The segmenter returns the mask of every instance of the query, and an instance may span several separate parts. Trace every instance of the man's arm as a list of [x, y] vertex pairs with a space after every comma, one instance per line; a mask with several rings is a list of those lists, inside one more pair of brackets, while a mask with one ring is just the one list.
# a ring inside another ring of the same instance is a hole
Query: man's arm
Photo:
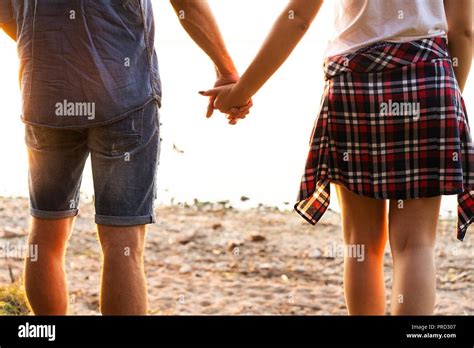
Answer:
[[[217, 23], [207, 1], [205, 0], [170, 0], [183, 27], [190, 36], [198, 45], [211, 59], [214, 63], [217, 75], [217, 80], [214, 87], [221, 86], [237, 82], [239, 78], [238, 73], [233, 61], [228, 52]], [[214, 110], [214, 105], [215, 97], [211, 96], [209, 102], [208, 108], [206, 116], [210, 117]], [[252, 104], [251, 102], [244, 106], [237, 111], [241, 116], [247, 115]]]
[[444, 4], [448, 25], [448, 42], [449, 50], [454, 62], [454, 71], [461, 90], [464, 89], [470, 69], [472, 61], [472, 47], [473, 43], [472, 34], [472, 0], [444, 0]]
[[206, 0], [169, 0], [174, 8], [183, 27], [190, 36], [199, 46], [211, 58], [214, 63], [219, 76], [228, 76], [237, 75], [237, 71], [233, 62], [228, 52], [221, 34], [218, 25]]

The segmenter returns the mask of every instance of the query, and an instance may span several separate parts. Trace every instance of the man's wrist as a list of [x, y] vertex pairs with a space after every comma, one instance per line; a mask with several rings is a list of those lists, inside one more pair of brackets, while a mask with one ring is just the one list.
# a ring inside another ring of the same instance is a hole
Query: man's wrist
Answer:
[[217, 77], [220, 78], [234, 78], [237, 80], [239, 77], [238, 71], [234, 69], [233, 71], [232, 69], [224, 70], [216, 69]]
[[217, 65], [215, 66], [217, 75], [219, 77], [228, 77], [239, 76], [238, 72], [234, 64], [230, 58], [229, 57], [228, 61], [221, 65]]
[[216, 86], [220, 86], [228, 84], [232, 84], [237, 83], [240, 77], [237, 71], [235, 70], [227, 70], [223, 72], [221, 71], [216, 67], [216, 71], [217, 79]]

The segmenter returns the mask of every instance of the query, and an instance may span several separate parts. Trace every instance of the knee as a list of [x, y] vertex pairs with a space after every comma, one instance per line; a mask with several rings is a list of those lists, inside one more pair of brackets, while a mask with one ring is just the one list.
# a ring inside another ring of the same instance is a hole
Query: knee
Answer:
[[411, 235], [398, 238], [391, 236], [390, 239], [390, 245], [393, 256], [394, 255], [412, 252], [423, 252], [421, 251], [430, 252], [434, 252], [435, 246], [435, 237], [417, 235], [416, 233], [411, 234]]
[[129, 226], [125, 227], [107, 226], [99, 226], [99, 237], [103, 254], [105, 259], [122, 261], [140, 262], [143, 257], [145, 245], [145, 235], [146, 231], [145, 226], [141, 225], [139, 226]]
[[64, 253], [67, 241], [71, 230], [73, 218], [53, 220], [38, 219], [34, 218], [32, 220], [28, 241], [31, 246], [36, 247], [41, 250], [41, 254], [52, 256], [56, 255], [59, 257]]
[[371, 258], [378, 258], [383, 257], [387, 240], [387, 236], [384, 229], [380, 228], [381, 229], [377, 229], [377, 233], [370, 234], [370, 233], [361, 234], [359, 231], [351, 230], [346, 230], [344, 234], [345, 247], [347, 253], [354, 253], [354, 251], [364, 254], [364, 257]]

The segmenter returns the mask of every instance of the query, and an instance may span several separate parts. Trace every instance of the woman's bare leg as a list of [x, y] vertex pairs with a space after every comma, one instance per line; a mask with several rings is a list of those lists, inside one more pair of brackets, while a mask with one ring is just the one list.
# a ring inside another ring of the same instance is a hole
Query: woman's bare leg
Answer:
[[389, 235], [394, 267], [391, 310], [393, 315], [428, 315], [433, 314], [436, 295], [436, 279], [434, 255], [437, 224], [439, 213], [441, 197], [438, 197], [397, 201], [390, 201], [389, 218]]
[[345, 247], [363, 247], [363, 259], [346, 255], [344, 263], [344, 288], [349, 315], [385, 315], [385, 288], [383, 268], [383, 261], [384, 251], [387, 239], [387, 221], [386, 200], [367, 198], [352, 192], [343, 186], [335, 184], [337, 194], [342, 214], [342, 225]]

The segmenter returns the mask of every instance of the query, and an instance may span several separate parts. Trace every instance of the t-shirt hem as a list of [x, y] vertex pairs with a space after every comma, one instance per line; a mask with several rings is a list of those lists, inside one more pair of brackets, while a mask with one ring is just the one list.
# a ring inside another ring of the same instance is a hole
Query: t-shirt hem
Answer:
[[379, 42], [385, 42], [402, 43], [437, 37], [447, 38], [447, 32], [438, 32], [436, 33], [418, 36], [406, 37], [391, 37], [369, 41], [356, 45], [346, 48], [348, 49], [332, 50], [329, 47], [329, 43], [323, 58], [326, 59], [338, 56], [347, 54], [354, 53], [360, 49], [375, 44]]

